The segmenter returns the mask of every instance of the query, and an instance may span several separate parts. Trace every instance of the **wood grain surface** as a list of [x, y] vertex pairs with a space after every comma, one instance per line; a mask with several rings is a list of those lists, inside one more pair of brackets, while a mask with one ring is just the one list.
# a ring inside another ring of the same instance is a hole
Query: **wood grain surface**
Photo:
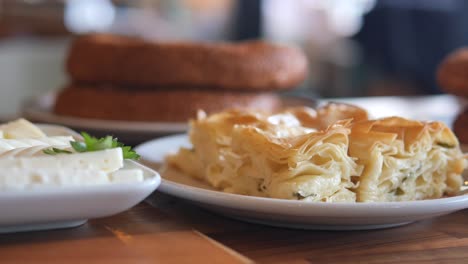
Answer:
[[209, 212], [178, 199], [160, 194], [155, 194], [147, 200], [154, 206], [143, 203], [128, 211], [115, 216], [90, 221], [81, 227], [69, 229], [0, 235], [0, 263], [242, 263], [248, 263], [252, 261], [260, 263], [468, 263], [468, 209], [453, 214], [396, 228], [364, 231], [326, 231], [298, 230], [257, 225], [229, 219]]
[[160, 195], [147, 200], [172, 218], [182, 220], [186, 224], [253, 260], [259, 263], [402, 263], [468, 263], [468, 209], [448, 215], [399, 227], [386, 229], [361, 231], [328, 231], [298, 230], [258, 225], [229, 219], [198, 208], [175, 198], [171, 198]]
[[13, 263], [230, 263], [234, 264], [241, 263], [250, 263], [251, 261], [237, 253], [196, 231], [176, 219], [172, 219], [158, 210], [151, 207], [147, 204], [143, 203], [126, 212], [111, 217], [93, 220], [80, 227], [60, 230], [42, 231], [0, 235], [0, 264]]

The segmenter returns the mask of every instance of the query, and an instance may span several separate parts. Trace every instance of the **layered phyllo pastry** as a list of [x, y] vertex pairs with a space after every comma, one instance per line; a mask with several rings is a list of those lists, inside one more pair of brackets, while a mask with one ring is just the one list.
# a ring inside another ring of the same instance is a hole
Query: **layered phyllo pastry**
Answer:
[[466, 166], [466, 161], [459, 147], [458, 141], [449, 128], [439, 122], [418, 122], [395, 117], [378, 120], [369, 120], [366, 111], [354, 106], [343, 104], [328, 104], [316, 109], [302, 107], [290, 108], [278, 113], [268, 113], [244, 110], [228, 110], [208, 116], [201, 111], [197, 119], [191, 121], [189, 135], [192, 148], [182, 148], [175, 154], [167, 157], [167, 169], [176, 169], [187, 175], [203, 181], [224, 192], [273, 198], [323, 202], [353, 202], [398, 201], [434, 198], [455, 194], [460, 189], [462, 182], [461, 174]]
[[462, 184], [461, 174], [466, 166], [466, 162], [461, 151], [457, 138], [447, 126], [440, 122], [423, 122], [408, 120], [397, 117], [392, 117], [383, 119], [358, 122], [352, 125], [350, 137], [349, 155], [354, 158], [358, 164], [365, 167], [359, 178], [359, 185], [356, 191], [358, 201], [366, 202], [373, 201], [403, 201], [442, 197], [444, 195], [454, 195], [459, 191]]

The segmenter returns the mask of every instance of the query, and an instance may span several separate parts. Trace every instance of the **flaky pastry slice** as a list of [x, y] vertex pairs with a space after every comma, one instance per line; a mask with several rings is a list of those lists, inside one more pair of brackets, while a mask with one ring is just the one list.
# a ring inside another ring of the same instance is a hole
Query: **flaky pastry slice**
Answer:
[[440, 122], [419, 122], [397, 117], [391, 117], [378, 120], [371, 120], [355, 123], [352, 126], [350, 137], [349, 155], [355, 159], [358, 164], [364, 166], [364, 170], [359, 179], [359, 184], [356, 193], [358, 202], [395, 201], [403, 201], [436, 198], [457, 193], [460, 189], [462, 182], [461, 174], [467, 165], [457, 139], [448, 127]]
[[167, 164], [193, 177], [206, 181], [212, 186], [226, 192], [266, 197], [312, 201], [346, 201], [353, 202], [357, 199], [352, 189], [356, 188], [356, 184], [352, 182], [351, 177], [360, 175], [362, 169], [348, 154], [350, 120], [338, 122], [324, 129], [320, 128], [327, 120], [320, 120], [315, 110], [308, 108], [297, 108], [274, 114], [270, 114], [252, 111], [231, 110], [208, 116], [201, 115], [198, 119], [191, 122], [190, 137], [193, 149], [180, 149], [178, 153], [167, 157]]
[[[250, 189], [246, 191], [256, 195], [276, 198], [333, 202], [342, 201], [355, 202], [356, 196], [350, 189], [357, 187], [351, 182], [351, 176], [361, 174], [361, 168], [347, 155], [349, 130], [346, 123], [338, 123], [322, 131], [313, 132], [296, 137], [280, 138], [273, 137], [267, 132], [256, 128], [245, 126], [236, 126], [233, 132], [232, 143], [232, 152], [238, 155], [242, 162], [237, 170], [239, 178], [247, 178], [252, 180], [257, 186], [256, 190]], [[240, 192], [244, 186], [236, 186], [237, 182], [234, 177], [227, 191]]]

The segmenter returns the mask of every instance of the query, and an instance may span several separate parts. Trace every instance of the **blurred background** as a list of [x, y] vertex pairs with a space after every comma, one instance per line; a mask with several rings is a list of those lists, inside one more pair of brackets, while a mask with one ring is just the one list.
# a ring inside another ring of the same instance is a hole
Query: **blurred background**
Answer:
[[137, 36], [164, 41], [179, 40], [214, 41], [228, 41], [260, 38], [276, 42], [300, 46], [307, 54], [311, 64], [309, 78], [298, 91], [314, 97], [357, 97], [383, 95], [415, 95], [440, 93], [434, 79], [434, 73], [439, 62], [450, 50], [468, 43], [468, 16], [464, 15], [468, 8], [468, 0], [298, 0], [293, 1], [273, 0], [138, 0], [131, 1], [115, 0], [25, 0], [21, 1], [1, 0], [0, 5], [0, 116], [14, 116], [22, 103], [29, 98], [59, 89], [66, 81], [63, 64], [69, 41], [74, 35], [91, 32], [109, 32]]

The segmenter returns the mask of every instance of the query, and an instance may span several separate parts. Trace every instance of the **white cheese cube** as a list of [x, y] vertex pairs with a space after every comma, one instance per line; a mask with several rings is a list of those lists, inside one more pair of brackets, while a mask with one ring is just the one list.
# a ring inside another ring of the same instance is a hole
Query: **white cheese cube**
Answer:
[[0, 190], [16, 190], [31, 189], [47, 187], [56, 187], [83, 186], [105, 184], [110, 183], [109, 176], [105, 172], [93, 170], [69, 169], [70, 168], [62, 169], [31, 169], [9, 168], [0, 170]]
[[114, 183], [126, 183], [139, 182], [144, 180], [143, 170], [139, 169], [121, 169], [110, 174], [110, 180]]

